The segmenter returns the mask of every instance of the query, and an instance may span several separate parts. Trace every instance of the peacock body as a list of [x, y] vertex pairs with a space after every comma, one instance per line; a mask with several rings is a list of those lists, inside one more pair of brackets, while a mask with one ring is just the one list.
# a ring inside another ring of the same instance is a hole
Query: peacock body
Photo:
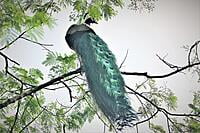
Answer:
[[109, 120], [116, 126], [119, 131], [124, 127], [133, 125], [133, 121], [138, 119], [136, 112], [132, 108], [128, 99], [125, 94], [125, 86], [124, 81], [118, 68], [115, 57], [109, 49], [107, 45], [91, 28], [84, 24], [78, 25], [72, 25], [68, 30], [65, 38], [70, 48], [74, 50], [78, 55], [81, 59], [83, 67], [87, 80], [90, 91], [97, 104], [100, 109]]

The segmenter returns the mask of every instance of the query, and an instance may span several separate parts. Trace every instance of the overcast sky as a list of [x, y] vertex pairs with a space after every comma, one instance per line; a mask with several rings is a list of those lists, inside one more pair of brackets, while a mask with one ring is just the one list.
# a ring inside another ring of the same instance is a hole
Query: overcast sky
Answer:
[[[156, 3], [156, 7], [152, 13], [136, 13], [128, 9], [119, 10], [119, 14], [115, 17], [108, 21], [100, 21], [98, 25], [94, 25], [92, 26], [95, 32], [104, 40], [115, 55], [117, 59], [118, 64], [120, 64], [124, 58], [127, 50], [129, 51], [128, 56], [122, 70], [127, 71], [147, 72], [150, 74], [155, 75], [164, 74], [171, 71], [168, 67], [161, 62], [156, 56], [156, 53], [162, 57], [167, 55], [166, 60], [176, 65], [182, 66], [187, 64], [187, 53], [181, 47], [184, 45], [191, 45], [196, 41], [200, 39], [200, 0], [160, 0]], [[197, 77], [189, 74], [185, 75], [181, 74], [176, 75], [168, 78], [157, 80], [159, 85], [166, 84], [178, 96], [179, 104], [178, 112], [188, 111], [187, 105], [190, 101], [192, 97], [192, 92], [198, 90]], [[29, 68], [32, 67], [40, 68], [43, 72], [47, 73], [48, 69], [40, 63], [45, 59], [46, 54], [46, 50], [41, 50], [41, 47], [22, 41], [17, 41], [16, 45], [5, 52], [12, 58], [19, 62], [21, 66]], [[67, 29], [72, 23], [68, 21], [69, 12], [65, 11], [56, 15], [57, 23], [54, 29], [50, 30], [46, 29], [44, 38], [41, 42], [54, 44], [53, 50], [63, 53], [68, 53], [72, 52], [68, 47], [64, 39]], [[66, 89], [55, 92], [47, 93], [46, 96], [50, 99], [56, 99], [63, 103], [67, 100], [68, 91]], [[81, 133], [87, 132], [88, 133], [93, 132], [98, 133], [102, 133], [103, 126], [100, 121], [96, 121], [91, 125], [87, 124], [82, 130]], [[125, 82], [130, 86], [134, 87], [136, 82], [143, 81], [144, 78], [139, 78], [134, 76], [125, 77]], [[146, 132], [146, 129], [141, 129], [140, 132]], [[3, 68], [3, 63], [0, 63], [0, 68]]]

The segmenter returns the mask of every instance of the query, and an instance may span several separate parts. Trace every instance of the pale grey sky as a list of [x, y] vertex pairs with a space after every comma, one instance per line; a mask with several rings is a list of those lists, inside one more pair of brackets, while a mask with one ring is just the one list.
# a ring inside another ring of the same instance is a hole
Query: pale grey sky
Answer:
[[[191, 45], [200, 38], [200, 0], [158, 0], [156, 7], [152, 13], [136, 13], [128, 9], [119, 10], [119, 14], [115, 17], [108, 21], [102, 21], [97, 25], [92, 26], [95, 32], [105, 41], [116, 56], [119, 65], [122, 61], [128, 49], [129, 53], [122, 70], [127, 71], [149, 72], [149, 74], [162, 74], [172, 71], [156, 57], [156, 53], [162, 57], [167, 56], [166, 60], [180, 66], [187, 64], [187, 53], [181, 47], [184, 45]], [[192, 97], [192, 92], [197, 90], [199, 86], [197, 82], [197, 77], [189, 74], [185, 75], [181, 74], [176, 75], [168, 78], [157, 80], [159, 85], [163, 85], [165, 83], [178, 97], [178, 112], [188, 111], [187, 105], [190, 101]], [[43, 71], [47, 73], [48, 69], [40, 63], [45, 59], [46, 51], [41, 49], [39, 46], [21, 41], [17, 41], [17, 44], [5, 52], [12, 58], [16, 60], [24, 67], [34, 67], [42, 69]], [[69, 11], [65, 11], [55, 16], [58, 19], [57, 24], [54, 29], [50, 30], [46, 29], [44, 40], [40, 40], [45, 43], [54, 43], [52, 50], [63, 53], [68, 53], [72, 52], [67, 45], [64, 38], [67, 28], [73, 23], [68, 21]], [[91, 124], [87, 124], [79, 133], [103, 133], [103, 125], [100, 121], [96, 120]], [[49, 92], [45, 94], [50, 100], [56, 99], [63, 103], [68, 102], [68, 91], [66, 89], [55, 92]], [[133, 76], [126, 76], [125, 81], [128, 85], [134, 87], [136, 82], [143, 81], [144, 78]], [[148, 131], [144, 127], [139, 133], [144, 133]], [[3, 63], [0, 63], [0, 67], [2, 67]], [[166, 124], [164, 120], [162, 124]]]

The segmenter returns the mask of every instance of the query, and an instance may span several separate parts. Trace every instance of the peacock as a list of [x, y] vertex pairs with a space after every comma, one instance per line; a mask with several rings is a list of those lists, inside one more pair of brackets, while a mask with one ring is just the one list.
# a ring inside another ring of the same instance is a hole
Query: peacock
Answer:
[[121, 130], [125, 127], [129, 127], [133, 126], [133, 122], [138, 119], [137, 112], [131, 107], [130, 102], [128, 98], [125, 94], [125, 84], [118, 67], [116, 64], [116, 60], [114, 55], [109, 49], [107, 45], [89, 26], [90, 23], [94, 23], [96, 21], [91, 21], [91, 19], [87, 19], [86, 23], [80, 24], [74, 24], [70, 26], [66, 34], [65, 39], [70, 48], [77, 53], [81, 60], [82, 68], [85, 74], [88, 84], [89, 89], [98, 107], [108, 119], [108, 120], [112, 122], [116, 129]]

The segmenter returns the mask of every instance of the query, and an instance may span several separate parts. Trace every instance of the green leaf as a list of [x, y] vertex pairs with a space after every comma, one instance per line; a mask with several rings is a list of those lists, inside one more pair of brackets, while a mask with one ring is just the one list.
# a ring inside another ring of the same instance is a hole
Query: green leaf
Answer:
[[177, 97], [173, 94], [175, 93], [171, 93], [168, 97], [167, 95], [167, 101], [166, 102], [169, 109], [172, 110], [173, 109], [174, 111], [177, 107]]
[[110, 5], [106, 4], [102, 6], [102, 10], [104, 18], [107, 20], [111, 18], [111, 17], [116, 15], [116, 12]]
[[44, 60], [42, 64], [44, 64], [46, 66], [53, 65], [57, 63], [57, 55], [56, 54], [52, 52], [48, 52], [45, 62]]
[[101, 8], [99, 5], [95, 4], [93, 5], [91, 5], [88, 10], [89, 16], [90, 16], [94, 19], [98, 21], [98, 20], [102, 19], [102, 15]]
[[29, 71], [29, 73], [33, 78], [38, 79], [43, 79], [43, 74], [39, 69], [31, 68]]
[[62, 55], [58, 53], [48, 52], [46, 60], [42, 63], [46, 66], [51, 66], [50, 71], [49, 77], [50, 76], [52, 78], [59, 75], [63, 74], [76, 67], [76, 62], [75, 62], [77, 57], [76, 54], [67, 55], [67, 54]]
[[86, 9], [87, 5], [87, 1], [85, 0], [76, 0], [73, 5], [74, 6], [74, 10], [77, 10], [77, 12], [81, 12], [81, 11]]
[[155, 133], [166, 133], [163, 127], [159, 125], [156, 125], [152, 123], [150, 123], [150, 129]]
[[31, 83], [29, 84], [35, 85], [39, 83], [39, 81], [43, 79], [43, 75], [41, 71], [38, 69], [30, 68], [32, 69], [27, 70], [23, 68], [18, 67], [14, 67], [12, 68], [14, 73], [15, 73], [17, 77], [26, 83]]

